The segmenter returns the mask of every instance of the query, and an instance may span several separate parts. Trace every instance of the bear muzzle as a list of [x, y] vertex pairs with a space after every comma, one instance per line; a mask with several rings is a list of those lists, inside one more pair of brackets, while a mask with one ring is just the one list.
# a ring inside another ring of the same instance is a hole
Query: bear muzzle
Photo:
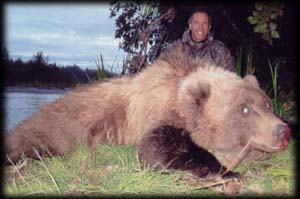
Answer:
[[289, 140], [291, 136], [291, 130], [287, 124], [278, 124], [275, 129], [274, 129], [272, 133], [273, 133], [273, 137], [274, 137], [276, 141], [281, 143], [279, 148], [281, 149], [279, 150], [282, 150], [286, 148], [288, 144]]

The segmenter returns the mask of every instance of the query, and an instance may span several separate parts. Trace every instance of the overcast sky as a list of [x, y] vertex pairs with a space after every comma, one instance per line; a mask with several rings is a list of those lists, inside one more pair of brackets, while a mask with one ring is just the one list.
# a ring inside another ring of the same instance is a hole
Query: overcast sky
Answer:
[[104, 58], [104, 63], [111, 66], [117, 59], [121, 67], [121, 62], [124, 57], [124, 52], [119, 49], [119, 40], [114, 38], [115, 30], [115, 18], [110, 19], [109, 4], [101, 3], [95, 4], [81, 3], [77, 4], [73, 3], [45, 3], [41, 4], [31, 3], [5, 3], [5, 39], [7, 48], [11, 57], [15, 59], [20, 57], [22, 60], [26, 61], [39, 51], [43, 51], [44, 55], [49, 56], [49, 61], [64, 65], [76, 64], [83, 68], [96, 68], [94, 61], [101, 52]]

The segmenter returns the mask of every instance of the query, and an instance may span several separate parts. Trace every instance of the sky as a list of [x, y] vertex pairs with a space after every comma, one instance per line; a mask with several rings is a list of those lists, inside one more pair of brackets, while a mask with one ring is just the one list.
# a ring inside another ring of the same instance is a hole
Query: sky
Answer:
[[110, 5], [107, 3], [53, 3], [7, 3], [4, 5], [5, 19], [4, 23], [5, 29], [4, 38], [10, 57], [14, 59], [19, 58], [25, 61], [29, 60], [38, 52], [42, 51], [45, 56], [48, 56], [50, 64], [54, 62], [59, 65], [71, 65], [75, 64], [83, 68], [96, 69], [95, 59], [102, 53], [105, 65], [113, 67], [114, 73], [120, 70], [122, 62], [125, 56], [125, 52], [119, 49], [119, 40], [114, 38], [115, 32], [115, 18], [110, 19]]

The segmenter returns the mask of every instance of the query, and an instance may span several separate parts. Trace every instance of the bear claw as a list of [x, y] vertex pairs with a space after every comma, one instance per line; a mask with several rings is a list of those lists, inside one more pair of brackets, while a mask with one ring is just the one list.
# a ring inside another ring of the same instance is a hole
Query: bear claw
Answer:
[[240, 173], [228, 171], [228, 172], [221, 176], [225, 179], [231, 179], [234, 181], [232, 182], [237, 182], [242, 186], [246, 185], [245, 184], [245, 180], [241, 174]]

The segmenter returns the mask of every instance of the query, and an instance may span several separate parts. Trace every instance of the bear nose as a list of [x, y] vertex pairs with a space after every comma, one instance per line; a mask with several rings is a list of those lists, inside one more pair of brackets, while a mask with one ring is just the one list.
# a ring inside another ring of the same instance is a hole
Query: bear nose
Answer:
[[284, 138], [288, 139], [290, 137], [290, 133], [291, 131], [289, 127], [285, 124], [278, 124], [273, 132], [273, 135], [276, 139], [281, 140]]

